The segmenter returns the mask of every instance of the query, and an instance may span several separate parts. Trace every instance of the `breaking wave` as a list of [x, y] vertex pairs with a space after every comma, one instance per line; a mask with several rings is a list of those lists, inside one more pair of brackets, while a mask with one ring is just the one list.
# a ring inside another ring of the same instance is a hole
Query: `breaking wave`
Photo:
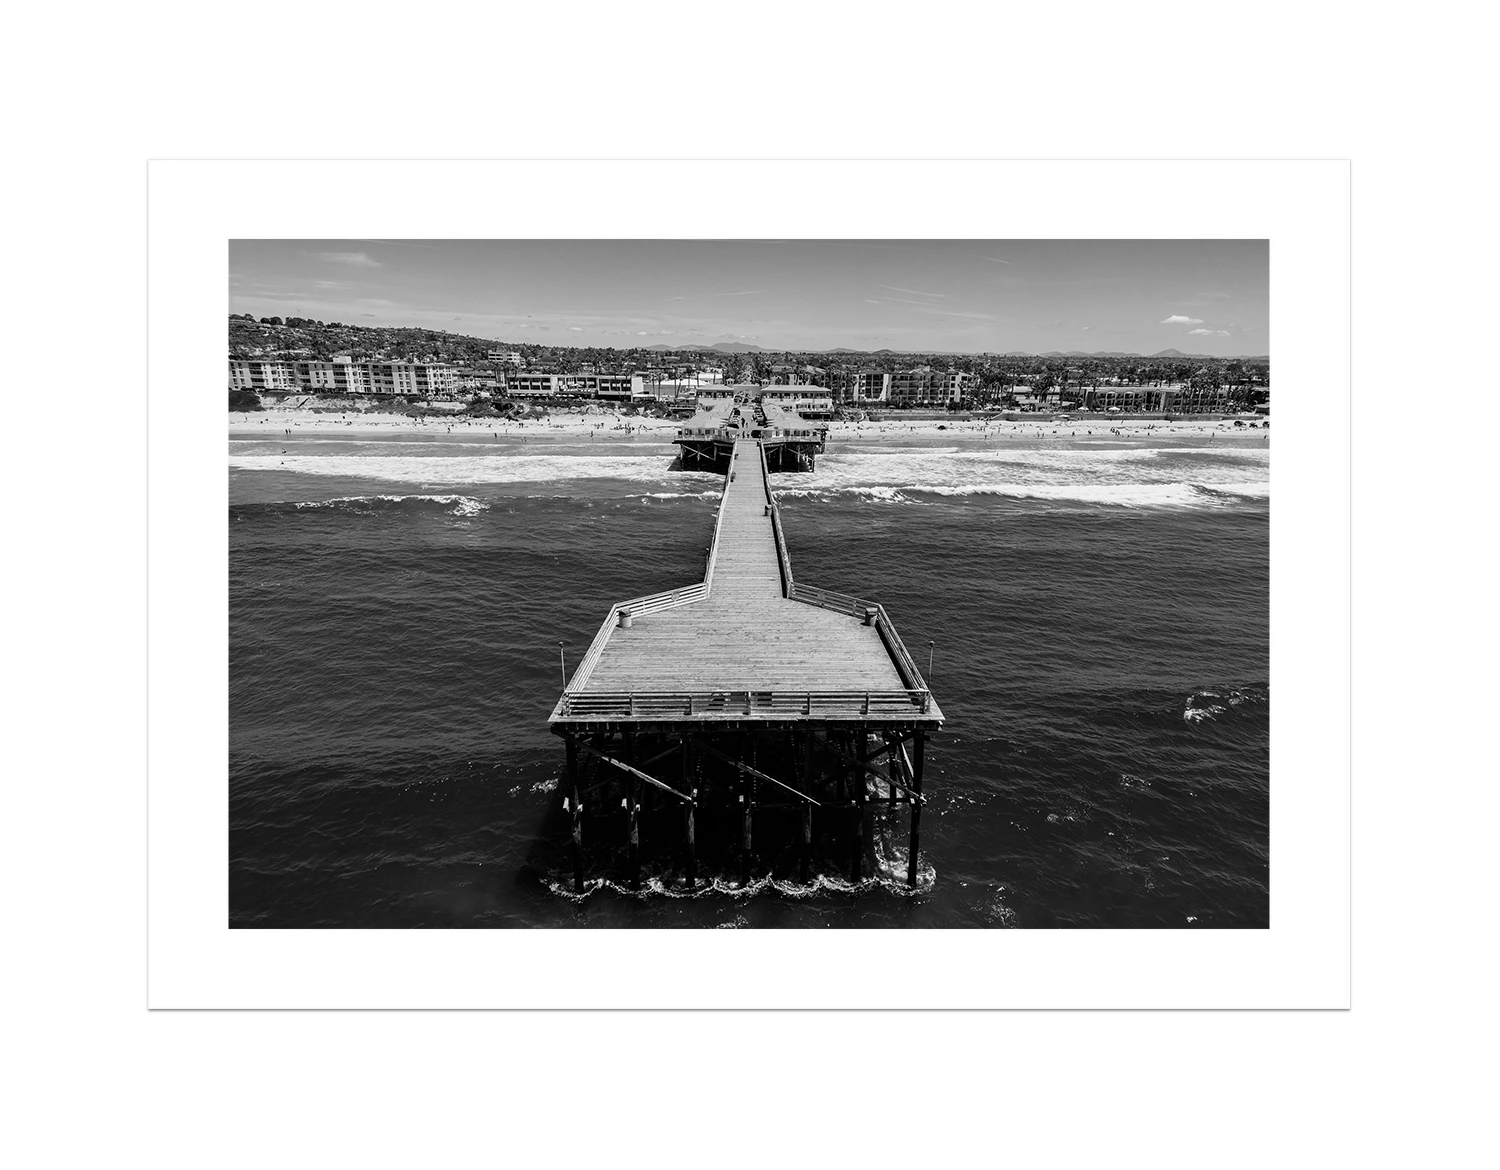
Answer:
[[1233, 709], [1247, 704], [1258, 705], [1268, 702], [1268, 692], [1255, 688], [1227, 688], [1223, 689], [1204, 689], [1194, 692], [1187, 697], [1182, 715], [1184, 721], [1195, 724], [1214, 719]]
[[703, 877], [690, 889], [681, 877], [643, 874], [639, 890], [603, 877], [586, 878], [582, 893], [574, 892], [572, 873], [558, 871], [544, 875], [543, 882], [552, 894], [578, 902], [605, 891], [640, 900], [651, 898], [696, 899], [719, 897], [741, 900], [772, 894], [795, 900], [803, 900], [825, 895], [860, 896], [880, 890], [901, 897], [911, 897], [930, 893], [936, 883], [936, 871], [924, 856], [919, 858], [916, 888], [906, 885], [904, 853], [898, 865], [888, 864], [877, 850], [878, 872], [855, 883], [837, 875], [815, 874], [806, 883], [770, 875], [754, 878], [744, 884], [723, 874]]
[[294, 501], [289, 506], [296, 510], [313, 510], [328, 509], [358, 514], [374, 514], [382, 511], [406, 508], [435, 506], [456, 516], [473, 516], [489, 509], [490, 505], [487, 501], [471, 496], [456, 494], [378, 494], [370, 495], [337, 497], [319, 501]]

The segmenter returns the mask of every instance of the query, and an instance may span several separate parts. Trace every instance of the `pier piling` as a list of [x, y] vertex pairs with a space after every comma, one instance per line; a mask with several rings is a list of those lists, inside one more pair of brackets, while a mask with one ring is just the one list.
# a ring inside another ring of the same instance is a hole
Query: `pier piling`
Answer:
[[749, 884], [751, 865], [753, 805], [753, 781], [742, 772], [741, 777], [742, 834], [741, 853], [741, 870], [740, 879], [741, 885]]
[[910, 832], [907, 881], [909, 887], [916, 888], [917, 874], [920, 839], [920, 819], [922, 803], [921, 793], [923, 779], [925, 735], [919, 731], [914, 738], [911, 784], [912, 795], [909, 801], [910, 815]]
[[865, 770], [865, 763], [868, 747], [868, 733], [862, 729], [856, 735], [856, 755], [860, 768], [853, 780], [854, 811], [853, 846], [851, 869], [851, 881], [856, 884], [861, 880], [865, 831], [865, 811], [868, 792], [868, 780]]
[[578, 778], [578, 758], [577, 745], [571, 736], [566, 741], [566, 759], [567, 773], [570, 791], [571, 831], [571, 851], [574, 876], [574, 892], [579, 894], [583, 892], [582, 807]]

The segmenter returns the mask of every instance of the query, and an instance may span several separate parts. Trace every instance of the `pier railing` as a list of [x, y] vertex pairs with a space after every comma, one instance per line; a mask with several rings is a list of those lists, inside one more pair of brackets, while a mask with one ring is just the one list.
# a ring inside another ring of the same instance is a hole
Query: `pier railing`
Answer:
[[[721, 495], [721, 502], [716, 521], [703, 583], [706, 598], [711, 588], [725, 514]], [[727, 496], [728, 488], [736, 471], [734, 458], [731, 457], [729, 468], [724, 477], [723, 495]]]
[[554, 715], [558, 717], [585, 718], [673, 718], [710, 716], [774, 718], [780, 716], [856, 717], [866, 715], [886, 717], [929, 713], [932, 698], [926, 688], [885, 691], [750, 691], [737, 690], [664, 692], [599, 691], [565, 692]]
[[908, 688], [926, 691], [927, 686], [915, 661], [903, 643], [884, 607], [878, 603], [849, 595], [794, 582], [787, 593], [790, 599], [845, 614], [871, 620]]
[[793, 586], [793, 578], [790, 558], [779, 514], [779, 508], [769, 483], [769, 472], [764, 445], [758, 445], [763, 472], [763, 480], [777, 551], [782, 584], [782, 596], [790, 598]]
[[611, 608], [589, 648], [567, 685], [568, 688], [584, 685], [602, 653], [615, 627], [619, 624], [622, 612], [635, 616], [653, 613], [706, 599], [709, 593], [709, 582], [705, 581], [697, 584], [615, 603]]

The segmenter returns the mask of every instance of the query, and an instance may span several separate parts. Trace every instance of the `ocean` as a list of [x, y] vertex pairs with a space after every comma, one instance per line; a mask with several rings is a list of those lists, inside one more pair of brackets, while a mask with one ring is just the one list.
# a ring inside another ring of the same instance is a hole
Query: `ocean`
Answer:
[[[522, 438], [475, 426], [375, 436], [307, 426], [271, 430], [251, 419], [229, 440], [230, 925], [236, 927], [1268, 927], [1270, 436], [1265, 432], [1112, 432], [1063, 423], [997, 439], [927, 433], [831, 441], [814, 474], [773, 474], [797, 580], [882, 601], [923, 668], [949, 722], [927, 746], [921, 882], [913, 892], [893, 866], [852, 886], [835, 867], [804, 885], [769, 861], [743, 889], [733, 865], [691, 894], [671, 882], [669, 858], [651, 852], [655, 823], [643, 823], [647, 882], [636, 892], [606, 866], [582, 896], [573, 894], [562, 800], [563, 745], [545, 722], [562, 687], [558, 642], [571, 673], [613, 601], [700, 581], [722, 480], [673, 469], [676, 449], [656, 436]], [[876, 807], [876, 850], [905, 847], [906, 817]]]

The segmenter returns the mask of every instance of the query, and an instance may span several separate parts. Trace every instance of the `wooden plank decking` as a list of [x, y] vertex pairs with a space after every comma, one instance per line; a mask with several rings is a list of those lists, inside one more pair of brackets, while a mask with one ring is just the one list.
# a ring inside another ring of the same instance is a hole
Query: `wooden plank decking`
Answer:
[[614, 611], [553, 712], [553, 723], [609, 717], [723, 719], [749, 716], [778, 719], [883, 716], [936, 724], [943, 718], [905, 652], [892, 650], [893, 630], [866, 623], [860, 615], [786, 597], [790, 562], [783, 566], [768, 505], [773, 504], [759, 442], [737, 440], [719, 514], [704, 589], [677, 591], [673, 599], [634, 607], [629, 628], [620, 627]]

